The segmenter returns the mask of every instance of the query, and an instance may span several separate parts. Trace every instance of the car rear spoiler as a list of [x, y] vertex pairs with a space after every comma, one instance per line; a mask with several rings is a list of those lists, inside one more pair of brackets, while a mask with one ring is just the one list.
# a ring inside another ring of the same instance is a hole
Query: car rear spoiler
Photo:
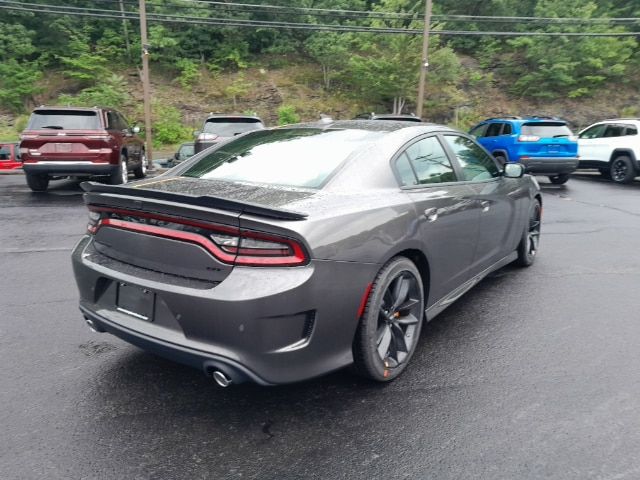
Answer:
[[168, 201], [209, 208], [212, 208], [272, 218], [282, 220], [303, 220], [307, 218], [309, 214], [282, 209], [272, 208], [249, 202], [242, 202], [208, 195], [202, 196], [196, 196], [179, 193], [146, 189], [140, 189], [123, 185], [110, 185], [94, 182], [88, 182], [86, 181], [81, 183], [82, 189], [89, 194], [98, 193], [114, 194]]

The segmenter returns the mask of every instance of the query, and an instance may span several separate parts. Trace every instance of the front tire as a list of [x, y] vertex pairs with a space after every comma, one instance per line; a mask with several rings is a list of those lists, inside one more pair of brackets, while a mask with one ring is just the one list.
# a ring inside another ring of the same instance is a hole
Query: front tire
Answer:
[[110, 175], [110, 184], [115, 185], [124, 184], [128, 182], [127, 157], [123, 154], [121, 154], [118, 166]]
[[43, 192], [47, 190], [50, 179], [47, 175], [42, 175], [26, 173], [25, 175], [27, 183], [30, 189], [34, 192]]
[[557, 174], [559, 175], [549, 176], [549, 179], [552, 184], [559, 185], [564, 184], [569, 180], [570, 176], [569, 174]]
[[611, 180], [617, 183], [627, 184], [632, 182], [637, 175], [633, 163], [629, 157], [624, 155], [616, 157], [611, 163], [610, 172]]
[[381, 382], [388, 382], [398, 377], [406, 367], [415, 350], [422, 326], [424, 311], [424, 290], [421, 276], [415, 264], [405, 257], [396, 257], [388, 262], [379, 272], [374, 282], [353, 342], [354, 366], [357, 373], [369, 379]]
[[516, 264], [522, 267], [530, 267], [534, 262], [538, 252], [541, 228], [541, 217], [542, 209], [540, 201], [535, 199], [530, 209], [529, 218], [528, 222], [517, 250], [518, 256]]

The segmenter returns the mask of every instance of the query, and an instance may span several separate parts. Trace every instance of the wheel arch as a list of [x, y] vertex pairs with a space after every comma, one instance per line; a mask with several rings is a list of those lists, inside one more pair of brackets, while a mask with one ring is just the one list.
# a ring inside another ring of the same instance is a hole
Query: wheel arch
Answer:
[[637, 159], [633, 150], [632, 149], [624, 148], [616, 148], [618, 149], [614, 149], [610, 156], [609, 163], [610, 164], [617, 158], [621, 156], [627, 156], [631, 159], [635, 166]]
[[509, 152], [505, 149], [495, 149], [493, 150], [492, 151], [492, 155], [495, 157], [497, 154], [505, 157], [507, 163], [508, 162], [510, 161]]
[[394, 253], [385, 260], [384, 264], [388, 263], [392, 258], [401, 256], [409, 259], [415, 264], [420, 274], [423, 285], [425, 308], [428, 304], [429, 297], [430, 277], [431, 277], [429, 261], [423, 251], [415, 248], [407, 248]]

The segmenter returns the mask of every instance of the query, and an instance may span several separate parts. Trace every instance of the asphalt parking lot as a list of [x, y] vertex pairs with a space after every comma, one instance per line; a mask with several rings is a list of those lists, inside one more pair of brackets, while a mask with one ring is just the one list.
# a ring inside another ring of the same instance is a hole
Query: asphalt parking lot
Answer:
[[0, 406], [0, 478], [5, 479], [206, 479], [246, 478], [267, 479], [414, 479], [635, 479], [640, 477], [640, 310], [637, 299], [640, 285], [640, 182], [625, 186], [603, 181], [596, 175], [580, 174], [561, 187], [544, 183], [544, 219], [540, 255], [532, 269], [506, 267], [481, 283], [424, 329], [420, 345], [407, 372], [390, 386], [373, 385], [342, 371], [302, 384], [269, 388], [247, 385], [221, 389], [199, 372], [155, 357], [106, 334], [90, 333], [77, 308], [77, 294], [69, 260], [70, 250], [85, 229], [86, 216], [77, 182], [56, 182], [46, 194], [31, 194], [20, 175], [0, 175]]

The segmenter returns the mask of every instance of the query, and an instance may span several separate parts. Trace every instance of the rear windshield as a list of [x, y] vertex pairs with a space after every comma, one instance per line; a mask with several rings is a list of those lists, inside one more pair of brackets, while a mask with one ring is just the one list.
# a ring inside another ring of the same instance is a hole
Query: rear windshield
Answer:
[[32, 130], [46, 129], [59, 130], [72, 130], [76, 129], [81, 130], [95, 130], [100, 128], [99, 118], [95, 111], [52, 110], [34, 111], [31, 116], [28, 124], [27, 129]]
[[230, 137], [250, 131], [263, 129], [264, 125], [259, 120], [253, 119], [245, 119], [241, 118], [235, 119], [226, 119], [210, 119], [206, 121], [203, 130], [207, 133], [212, 133], [224, 137]]
[[265, 130], [246, 135], [228, 143], [203, 157], [181, 175], [190, 177], [309, 188], [320, 188], [332, 173], [358, 148], [383, 136], [386, 132], [376, 132], [361, 130], [324, 130], [313, 128]]
[[524, 135], [534, 135], [540, 137], [552, 138], [569, 137], [573, 135], [573, 134], [566, 124], [555, 122], [537, 122], [535, 123], [527, 123], [523, 124], [521, 133]]

